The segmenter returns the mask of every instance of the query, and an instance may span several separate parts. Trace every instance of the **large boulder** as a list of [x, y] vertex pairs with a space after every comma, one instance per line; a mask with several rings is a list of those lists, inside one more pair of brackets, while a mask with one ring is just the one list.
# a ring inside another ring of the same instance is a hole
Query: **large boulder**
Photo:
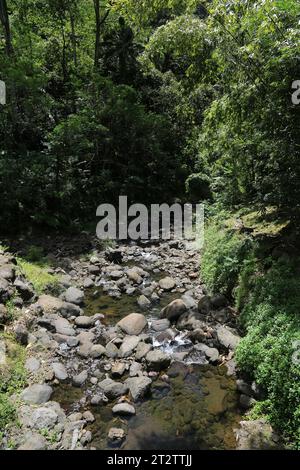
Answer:
[[136, 268], [130, 268], [126, 273], [129, 279], [134, 283], [139, 285], [140, 284], [143, 282], [143, 279], [138, 269]]
[[54, 321], [54, 324], [56, 332], [56, 333], [67, 336], [73, 336], [75, 335], [75, 331], [67, 319], [63, 318], [59, 318]]
[[128, 315], [122, 319], [117, 323], [117, 326], [123, 330], [121, 331], [123, 331], [129, 335], [138, 335], [143, 331], [147, 324], [147, 321], [144, 315], [137, 313], [133, 313]]
[[150, 351], [146, 356], [146, 361], [149, 369], [153, 371], [160, 371], [168, 368], [171, 362], [170, 358], [167, 354], [157, 349], [156, 350]]
[[69, 287], [65, 293], [65, 298], [66, 302], [68, 302], [72, 303], [76, 305], [80, 305], [83, 303], [84, 299], [84, 292], [79, 289], [75, 287]]
[[115, 414], [123, 416], [134, 415], [136, 414], [134, 406], [128, 403], [124, 402], [116, 405], [112, 408], [112, 412]]
[[237, 450], [273, 450], [281, 448], [280, 441], [278, 436], [267, 422], [262, 419], [258, 419], [256, 420], [242, 421], [239, 423], [239, 427], [236, 431]]
[[145, 295], [140, 295], [137, 301], [137, 302], [140, 308], [144, 310], [145, 310], [151, 306], [151, 302], [150, 301]]
[[54, 297], [50, 295], [45, 295], [45, 294], [40, 296], [37, 302], [37, 306], [38, 304], [42, 309], [44, 313], [48, 314], [60, 312], [62, 308], [64, 303], [61, 299]]
[[22, 401], [35, 405], [37, 404], [41, 404], [45, 403], [49, 400], [51, 396], [53, 391], [51, 387], [49, 385], [43, 384], [35, 384], [28, 387], [22, 392], [20, 397]]
[[126, 383], [124, 384], [120, 382], [115, 381], [109, 378], [107, 378], [100, 382], [99, 385], [100, 388], [106, 396], [110, 399], [115, 399], [121, 396], [126, 394], [128, 390], [128, 386]]
[[125, 383], [129, 388], [130, 393], [134, 402], [138, 401], [142, 399], [150, 388], [152, 381], [150, 378], [144, 376], [142, 377], [136, 377], [128, 378], [125, 382]]
[[119, 350], [119, 357], [123, 358], [131, 356], [139, 343], [141, 339], [140, 337], [136, 336], [126, 336], [124, 339], [122, 344]]
[[154, 331], [159, 332], [167, 330], [170, 326], [170, 321], [166, 318], [162, 318], [164, 319], [157, 320], [153, 320], [151, 323], [151, 327]]
[[14, 283], [14, 285], [17, 290], [17, 291], [21, 297], [24, 301], [28, 301], [33, 298], [35, 294], [33, 288], [29, 283], [25, 282], [20, 279], [16, 279]]
[[65, 367], [62, 363], [56, 362], [57, 363], [52, 363], [52, 365], [51, 365], [56, 379], [60, 381], [61, 382], [66, 382], [64, 381], [68, 380], [68, 375], [67, 371]]
[[165, 277], [159, 281], [159, 284], [160, 288], [166, 291], [169, 291], [173, 289], [176, 285], [176, 283], [174, 279], [170, 277]]
[[174, 322], [178, 320], [187, 310], [187, 308], [185, 304], [182, 299], [176, 299], [169, 304], [162, 310], [160, 314], [161, 318], [167, 318], [170, 322]]
[[240, 336], [234, 331], [229, 330], [228, 328], [223, 326], [219, 326], [217, 329], [217, 337], [220, 344], [227, 349], [231, 350], [235, 350], [240, 341]]

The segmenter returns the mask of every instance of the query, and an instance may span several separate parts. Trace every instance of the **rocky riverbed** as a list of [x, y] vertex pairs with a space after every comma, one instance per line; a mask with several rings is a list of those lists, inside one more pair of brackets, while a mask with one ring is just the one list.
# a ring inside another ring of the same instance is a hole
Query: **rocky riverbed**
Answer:
[[[59, 284], [55, 292], [50, 292], [37, 296], [32, 286], [18, 270], [15, 257], [4, 251], [0, 252], [0, 322], [7, 333], [11, 332], [26, 349], [26, 367], [28, 375], [28, 385], [22, 393], [10, 396], [17, 409], [18, 425], [1, 431], [2, 448], [8, 448], [12, 438], [17, 449], [105, 449], [109, 448], [132, 449], [223, 449], [276, 447], [279, 439], [270, 426], [262, 420], [250, 421], [242, 417], [261, 395], [256, 383], [247, 383], [240, 377], [236, 368], [234, 352], [240, 338], [237, 328], [237, 313], [229, 304], [223, 295], [208, 296], [199, 278], [200, 256], [192, 242], [173, 240], [154, 244], [126, 244], [101, 251], [95, 250], [86, 258], [64, 254], [62, 248], [55, 258], [55, 267], [50, 271], [59, 275]], [[17, 312], [12, 323], [8, 321], [7, 301], [12, 302]], [[6, 348], [4, 336], [1, 348]]]

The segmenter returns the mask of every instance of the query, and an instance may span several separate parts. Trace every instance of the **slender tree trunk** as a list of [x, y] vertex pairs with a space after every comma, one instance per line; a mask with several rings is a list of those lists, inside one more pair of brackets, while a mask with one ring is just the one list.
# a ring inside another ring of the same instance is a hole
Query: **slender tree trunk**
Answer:
[[71, 8], [69, 13], [70, 15], [70, 20], [72, 39], [73, 58], [75, 69], [77, 69], [77, 63], [78, 65], [77, 56], [77, 50], [76, 37], [75, 24], [75, 20], [73, 12], [72, 13]]
[[5, 35], [6, 51], [8, 56], [12, 55], [13, 51], [11, 33], [10, 27], [9, 16], [7, 6], [7, 1], [5, 0], [0, 0], [0, 20], [2, 25], [4, 29]]
[[94, 0], [95, 17], [96, 23], [96, 27], [95, 48], [95, 55], [94, 64], [96, 68], [99, 66], [100, 56], [100, 39], [101, 27], [100, 6], [100, 0]]

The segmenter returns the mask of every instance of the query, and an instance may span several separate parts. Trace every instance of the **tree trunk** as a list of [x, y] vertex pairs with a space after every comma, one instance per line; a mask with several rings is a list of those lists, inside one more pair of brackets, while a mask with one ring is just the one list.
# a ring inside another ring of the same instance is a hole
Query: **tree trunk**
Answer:
[[95, 17], [96, 23], [96, 28], [95, 47], [95, 55], [94, 64], [96, 68], [99, 66], [100, 56], [100, 32], [101, 23], [100, 25], [101, 20], [100, 15], [100, 0], [94, 0]]
[[13, 51], [10, 26], [9, 18], [7, 6], [7, 1], [5, 0], [0, 0], [0, 20], [3, 27], [4, 28], [5, 36], [6, 49], [7, 55], [12, 55]]

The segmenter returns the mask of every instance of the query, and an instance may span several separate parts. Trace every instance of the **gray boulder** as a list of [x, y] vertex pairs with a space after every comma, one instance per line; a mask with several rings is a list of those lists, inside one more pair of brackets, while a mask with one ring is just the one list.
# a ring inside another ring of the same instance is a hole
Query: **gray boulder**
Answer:
[[126, 394], [128, 390], [128, 385], [120, 382], [117, 382], [109, 378], [107, 378], [100, 382], [99, 385], [105, 395], [106, 396], [110, 399], [115, 399], [121, 396]]
[[80, 305], [83, 303], [84, 299], [84, 292], [79, 289], [75, 287], [69, 287], [65, 293], [65, 300], [76, 305]]
[[125, 383], [128, 387], [134, 402], [141, 400], [143, 398], [150, 388], [152, 381], [149, 377], [141, 376], [143, 377], [134, 377], [126, 379]]
[[176, 299], [166, 306], [161, 312], [161, 318], [167, 318], [170, 322], [174, 322], [178, 320], [187, 310], [187, 308], [185, 304], [182, 299]]
[[169, 367], [171, 361], [169, 356], [165, 353], [164, 352], [157, 349], [156, 350], [150, 351], [146, 356], [146, 361], [149, 369], [153, 371], [160, 371]]
[[28, 387], [21, 393], [20, 397], [22, 401], [35, 405], [36, 404], [41, 404], [45, 403], [49, 400], [51, 396], [53, 391], [51, 387], [49, 385], [43, 384], [35, 384]]
[[117, 326], [128, 335], [138, 335], [143, 331], [147, 324], [147, 321], [144, 315], [137, 313], [133, 313], [128, 315], [122, 319], [117, 323]]
[[121, 403], [116, 405], [112, 408], [112, 412], [115, 414], [121, 415], [122, 416], [131, 415], [135, 415], [136, 412], [134, 406], [129, 404], [130, 403]]

